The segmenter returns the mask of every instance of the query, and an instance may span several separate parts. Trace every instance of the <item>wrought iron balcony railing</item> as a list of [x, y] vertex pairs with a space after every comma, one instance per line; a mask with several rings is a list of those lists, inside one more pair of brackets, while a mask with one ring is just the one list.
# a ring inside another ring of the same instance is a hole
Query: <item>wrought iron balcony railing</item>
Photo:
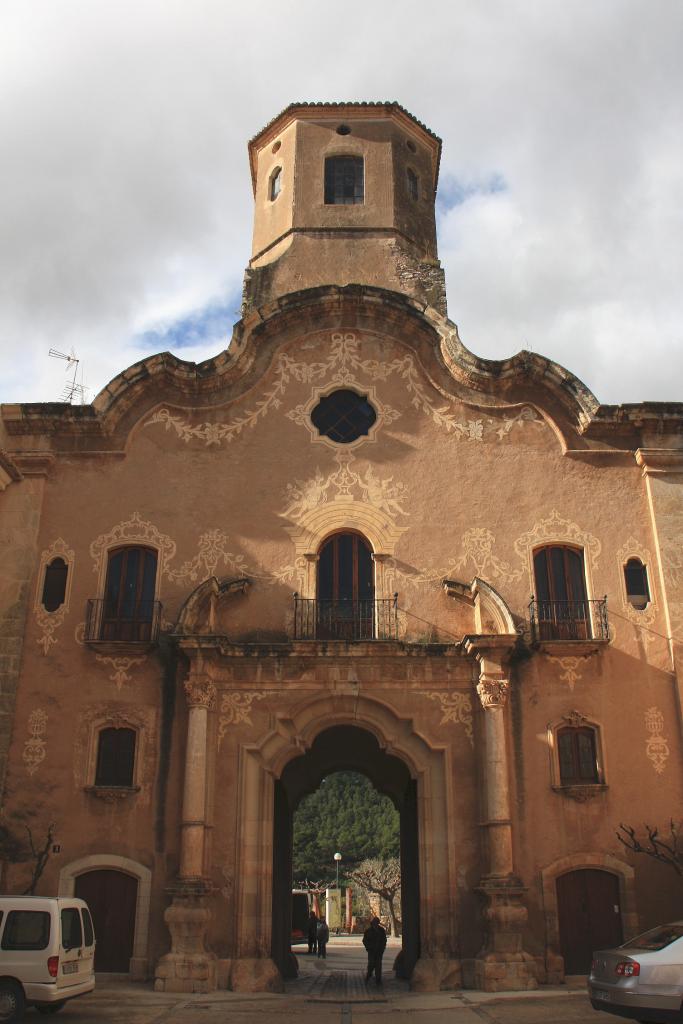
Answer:
[[609, 626], [607, 614], [607, 598], [573, 601], [544, 601], [532, 597], [529, 608], [532, 637], [534, 641], [564, 641], [609, 640]]
[[87, 600], [85, 635], [86, 642], [154, 643], [158, 639], [161, 617], [161, 603], [157, 601], [138, 601], [129, 609], [117, 607], [105, 598]]
[[350, 641], [394, 640], [398, 639], [398, 622], [397, 593], [392, 598], [355, 600], [347, 599], [315, 599], [303, 598], [295, 594], [294, 636], [296, 640]]

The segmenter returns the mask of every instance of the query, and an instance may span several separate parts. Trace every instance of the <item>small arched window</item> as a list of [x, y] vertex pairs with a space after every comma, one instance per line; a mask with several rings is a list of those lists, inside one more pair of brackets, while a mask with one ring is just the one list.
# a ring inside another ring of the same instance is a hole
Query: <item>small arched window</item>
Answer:
[[559, 764], [560, 784], [565, 785], [575, 785], [598, 784], [601, 780], [597, 752], [596, 730], [590, 726], [575, 727], [567, 726], [557, 730], [557, 747]]
[[136, 734], [134, 730], [129, 728], [106, 727], [99, 732], [95, 782], [95, 786], [112, 787], [125, 787], [129, 788], [133, 787], [134, 773]]
[[407, 168], [407, 188], [409, 197], [416, 202], [419, 196], [419, 179], [415, 172], [411, 168]]
[[271, 175], [269, 185], [269, 197], [270, 201], [275, 201], [281, 192], [282, 182], [282, 168], [277, 166]]
[[629, 558], [624, 567], [624, 573], [627, 597], [631, 605], [638, 610], [644, 610], [650, 601], [650, 596], [646, 566], [637, 557]]
[[41, 602], [46, 612], [54, 612], [64, 604], [66, 591], [68, 572], [68, 565], [62, 557], [55, 557], [47, 566], [45, 570]]
[[345, 205], [364, 204], [364, 163], [362, 157], [348, 156], [327, 157], [325, 161], [324, 200], [326, 205]]

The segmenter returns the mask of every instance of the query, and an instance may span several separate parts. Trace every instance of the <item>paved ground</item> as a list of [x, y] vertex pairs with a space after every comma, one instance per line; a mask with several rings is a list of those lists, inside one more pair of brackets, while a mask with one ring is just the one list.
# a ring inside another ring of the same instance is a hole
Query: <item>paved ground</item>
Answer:
[[[67, 1005], [57, 1018], [65, 1024], [217, 1024], [254, 1024], [266, 1017], [270, 1024], [388, 1024], [396, 1020], [404, 1024], [545, 1024], [550, 1021], [554, 1024], [609, 1024], [619, 1019], [592, 1010], [583, 988], [554, 987], [527, 994], [507, 993], [496, 995], [470, 991], [428, 994], [411, 993], [406, 983], [396, 980], [389, 970], [380, 987], [364, 981], [366, 958], [360, 940], [331, 939], [326, 961], [299, 953], [300, 977], [288, 984], [285, 995], [244, 994], [221, 991], [207, 995], [186, 996], [155, 993], [150, 985], [139, 985], [98, 975], [97, 991]], [[27, 1012], [26, 1023], [45, 1019], [33, 1010]], [[389, 948], [384, 959], [390, 967], [395, 951]]]

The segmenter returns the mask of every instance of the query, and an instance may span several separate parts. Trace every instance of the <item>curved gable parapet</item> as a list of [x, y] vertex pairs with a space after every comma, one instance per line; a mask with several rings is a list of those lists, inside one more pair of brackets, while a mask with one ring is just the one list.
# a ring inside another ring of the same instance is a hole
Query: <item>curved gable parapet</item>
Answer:
[[672, 446], [680, 446], [683, 435], [683, 403], [645, 403], [637, 405], [601, 406], [588, 388], [568, 370], [539, 354], [523, 351], [505, 361], [478, 358], [459, 339], [457, 326], [437, 311], [404, 294], [372, 286], [353, 284], [344, 286], [326, 285], [287, 294], [251, 312], [234, 326], [229, 348], [201, 363], [188, 362], [166, 352], [150, 356], [121, 372], [98, 394], [92, 405], [74, 406], [59, 402], [2, 406], [2, 419], [8, 435], [46, 436], [53, 451], [88, 450], [123, 452], [134, 429], [154, 410], [164, 406], [207, 410], [223, 406], [244, 396], [268, 370], [279, 348], [310, 333], [346, 330], [393, 337], [413, 353], [429, 381], [445, 399], [461, 401], [479, 409], [532, 405], [540, 412], [557, 435], [564, 451], [609, 449], [634, 450], [647, 444], [654, 434], [678, 437]]

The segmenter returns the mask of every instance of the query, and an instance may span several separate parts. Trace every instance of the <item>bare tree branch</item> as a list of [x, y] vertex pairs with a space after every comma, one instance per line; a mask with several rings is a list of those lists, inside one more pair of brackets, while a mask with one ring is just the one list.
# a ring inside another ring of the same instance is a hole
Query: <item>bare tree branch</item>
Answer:
[[392, 931], [394, 935], [400, 935], [400, 927], [396, 916], [395, 903], [401, 887], [401, 872], [399, 859], [395, 858], [384, 860], [377, 858], [371, 858], [363, 861], [353, 870], [347, 873], [349, 879], [366, 892], [378, 895], [385, 900], [388, 906], [392, 924]]
[[634, 853], [646, 855], [672, 868], [679, 876], [683, 876], [683, 850], [680, 846], [680, 836], [681, 826], [671, 819], [669, 823], [669, 835], [665, 838], [660, 837], [658, 826], [644, 825], [646, 836], [639, 838], [632, 826], [620, 823], [616, 836], [620, 843], [627, 849]]

